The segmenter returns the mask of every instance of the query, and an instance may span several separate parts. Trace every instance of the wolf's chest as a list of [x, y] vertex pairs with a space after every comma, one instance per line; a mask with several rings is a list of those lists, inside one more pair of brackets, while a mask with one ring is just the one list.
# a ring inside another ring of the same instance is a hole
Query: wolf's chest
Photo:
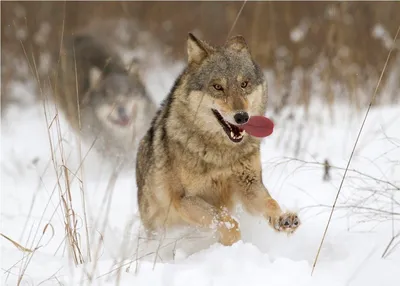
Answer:
[[207, 202], [217, 207], [225, 207], [230, 208], [233, 203], [234, 191], [234, 185], [232, 181], [232, 176], [230, 172], [225, 171], [220, 173], [209, 173], [199, 176], [187, 176], [183, 178], [182, 182], [185, 187], [185, 191], [186, 195], [193, 196], [198, 196], [202, 198]]

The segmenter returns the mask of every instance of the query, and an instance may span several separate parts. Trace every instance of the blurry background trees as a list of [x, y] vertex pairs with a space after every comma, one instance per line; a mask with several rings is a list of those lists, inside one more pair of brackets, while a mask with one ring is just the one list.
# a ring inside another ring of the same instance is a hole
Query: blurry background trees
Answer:
[[[332, 2], [312, 1], [274, 2], [264, 1], [262, 2], [247, 2], [232, 33], [245, 36], [255, 58], [268, 72], [272, 104], [277, 112], [287, 104], [302, 104], [307, 108], [311, 100], [315, 98], [331, 104], [336, 100], [346, 100], [358, 108], [365, 106], [373, 92], [391, 46], [396, 45], [383, 80], [378, 103], [400, 103], [400, 41], [393, 43], [393, 38], [400, 24], [400, 1], [384, 2]], [[50, 2], [46, 1], [34, 2], [1, 2], [2, 79], [2, 103], [7, 103], [7, 91], [5, 86], [10, 78], [24, 78], [32, 73], [28, 67], [24, 70], [15, 62], [27, 60], [31, 67], [38, 66], [47, 57], [57, 58], [62, 35], [68, 35], [94, 22], [122, 18], [132, 20], [138, 23], [140, 31], [148, 31], [163, 47], [164, 55], [177, 60], [184, 60], [186, 56], [185, 45], [188, 31], [193, 33], [213, 44], [223, 44], [243, 3], [242, 1], [226, 2], [207, 1], [203, 2], [138, 2], [89, 2], [84, 1]], [[131, 38], [139, 37], [139, 34], [131, 34]], [[113, 34], [111, 30], [103, 33]]]

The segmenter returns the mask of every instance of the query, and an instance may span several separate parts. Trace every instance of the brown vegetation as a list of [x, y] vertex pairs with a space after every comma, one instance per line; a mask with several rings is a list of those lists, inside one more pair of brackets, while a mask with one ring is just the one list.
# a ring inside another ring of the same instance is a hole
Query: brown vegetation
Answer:
[[[383, 67], [390, 47], [381, 39], [374, 36], [374, 31], [379, 24], [387, 32], [386, 39], [393, 38], [399, 26], [400, 2], [329, 2], [315, 1], [311, 2], [294, 1], [290, 2], [247, 2], [232, 33], [245, 35], [256, 59], [262, 66], [274, 71], [275, 92], [281, 100], [275, 105], [284, 105], [288, 102], [308, 104], [311, 99], [311, 90], [314, 85], [310, 76], [316, 72], [325, 85], [319, 95], [329, 103], [341, 96], [359, 108], [366, 100], [360, 99], [359, 88], [365, 89], [360, 93], [370, 95]], [[125, 18], [138, 20], [142, 28], [150, 32], [166, 46], [175, 59], [182, 59], [186, 56], [184, 46], [188, 32], [193, 32], [213, 43], [223, 44], [243, 3], [239, 1], [225, 2], [213, 1], [191, 2], [142, 1], [126, 2], [56, 1], [1, 2], [2, 24], [2, 67], [9, 66], [2, 71], [2, 79], [7, 81], [15, 64], [7, 64], [11, 55], [24, 55], [19, 39], [21, 39], [32, 67], [43, 50], [49, 50], [56, 56], [59, 48], [61, 35], [66, 35], [89, 24], [95, 20]], [[299, 80], [301, 93], [288, 92], [287, 87], [291, 86], [296, 68], [300, 68]], [[399, 102], [400, 84], [397, 84], [387, 96], [390, 102]], [[42, 42], [37, 39], [37, 32], [46, 28], [46, 23], [51, 27], [47, 42]], [[395, 66], [398, 47], [394, 52], [388, 70]], [[26, 35], [15, 32], [21, 27], [26, 27]], [[335, 89], [335, 82], [342, 83], [339, 91]]]

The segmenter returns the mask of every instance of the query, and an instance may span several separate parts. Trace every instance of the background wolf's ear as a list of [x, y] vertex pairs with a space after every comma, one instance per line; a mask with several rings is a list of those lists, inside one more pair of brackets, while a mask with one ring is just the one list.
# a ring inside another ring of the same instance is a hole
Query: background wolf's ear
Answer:
[[131, 61], [127, 70], [129, 75], [139, 77], [141, 77], [141, 71], [140, 73], [141, 64], [140, 60], [137, 58], [133, 58]]
[[239, 35], [231, 37], [227, 42], [226, 41], [225, 47], [232, 50], [239, 52], [244, 51], [249, 52], [249, 50], [246, 42], [243, 36]]
[[91, 89], [93, 89], [99, 83], [103, 76], [101, 70], [95, 67], [91, 68], [90, 67], [89, 74], [89, 84], [88, 88]]
[[189, 33], [188, 36], [187, 44], [188, 62], [191, 63], [193, 62], [198, 64], [200, 63], [212, 52], [213, 48], [206, 43], [196, 38], [193, 34]]

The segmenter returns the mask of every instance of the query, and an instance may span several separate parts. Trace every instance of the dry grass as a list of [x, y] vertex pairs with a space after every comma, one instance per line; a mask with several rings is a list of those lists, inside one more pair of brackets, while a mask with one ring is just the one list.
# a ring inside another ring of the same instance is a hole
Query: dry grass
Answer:
[[[354, 190], [354, 194], [341, 197], [340, 202], [336, 205], [334, 209], [341, 212], [345, 218], [352, 218], [355, 223], [355, 228], [361, 224], [369, 224], [378, 225], [385, 222], [391, 222], [392, 226], [391, 236], [382, 254], [382, 258], [386, 258], [399, 248], [400, 242], [400, 234], [395, 231], [394, 222], [400, 222], [400, 201], [398, 201], [397, 195], [400, 191], [400, 181], [389, 180], [383, 173], [379, 176], [368, 174], [355, 169], [331, 165], [331, 169], [330, 173], [343, 178], [343, 173], [347, 171], [346, 182], [346, 187]], [[317, 169], [321, 170], [321, 179], [323, 172], [325, 162], [311, 161], [295, 158], [286, 157], [279, 160], [275, 166], [293, 164], [299, 165], [298, 170], [312, 170]], [[313, 209], [321, 209], [320, 213], [332, 213], [332, 205], [315, 204], [302, 208], [298, 211], [302, 212]], [[348, 231], [352, 231], [352, 227], [348, 226]], [[400, 144], [395, 147], [400, 149]], [[393, 162], [394, 166], [397, 163]]]
[[[21, 49], [23, 50], [26, 61], [35, 80], [38, 88], [39, 97], [42, 103], [43, 111], [47, 126], [49, 146], [51, 153], [51, 157], [44, 172], [48, 172], [48, 167], [52, 166], [57, 179], [43, 213], [43, 216], [54, 194], [58, 192], [58, 204], [55, 208], [53, 215], [61, 211], [64, 227], [65, 237], [56, 252], [60, 249], [63, 243], [68, 252], [70, 260], [77, 266], [82, 264], [84, 268], [80, 282], [92, 284], [97, 277], [97, 264], [102, 254], [101, 250], [108, 221], [115, 185], [121, 170], [124, 166], [123, 162], [117, 163], [110, 177], [100, 209], [104, 209], [94, 222], [90, 233], [87, 218], [83, 166], [87, 154], [82, 154], [82, 144], [80, 136], [76, 136], [80, 164], [76, 170], [72, 170], [68, 163], [69, 155], [64, 152], [64, 131], [61, 127], [59, 109], [56, 104], [47, 95], [46, 88], [52, 91], [57, 90], [58, 78], [57, 74], [51, 75], [44, 81], [40, 74], [34, 56], [28, 57], [26, 45], [20, 40]], [[29, 265], [35, 252], [40, 246], [28, 249], [6, 235], [0, 234], [6, 239], [16, 246], [20, 250], [29, 254], [24, 257], [25, 263], [18, 261], [13, 267], [20, 264], [21, 268], [18, 278], [18, 286], [23, 281], [25, 272]], [[114, 265], [122, 264], [127, 259], [126, 254], [130, 243], [126, 241], [121, 244], [121, 253], [126, 255], [122, 259], [115, 259]], [[81, 197], [81, 206], [77, 208], [74, 204], [77, 200], [77, 189], [79, 189]], [[47, 224], [38, 243], [50, 226], [53, 231], [52, 239], [54, 235], [54, 229], [51, 224]], [[30, 214], [36, 199], [36, 194], [32, 200]], [[78, 227], [78, 220], [83, 220], [83, 227]], [[92, 268], [88, 269], [87, 263], [92, 262]], [[61, 33], [60, 47], [62, 45], [63, 33]], [[47, 280], [54, 279], [58, 281], [56, 275]], [[95, 142], [94, 140], [88, 152], [90, 152]], [[118, 267], [118, 278], [122, 267]], [[72, 184], [78, 181], [78, 188]], [[24, 228], [28, 228], [28, 219]], [[94, 238], [99, 233], [98, 240]], [[134, 136], [132, 142], [137, 141]], [[82, 244], [85, 238], [86, 245]], [[143, 257], [153, 254], [149, 253]], [[141, 258], [137, 257], [136, 262]], [[117, 286], [119, 281], [117, 277]]]
[[[243, 2], [180, 2], [180, 13], [176, 13], [175, 2], [147, 2], [143, 1], [125, 2], [47, 2], [10, 2], [2, 3], [2, 36], [3, 50], [18, 56], [18, 39], [22, 39], [23, 43], [30, 47], [29, 53], [38, 63], [41, 55], [47, 53], [57, 58], [60, 35], [65, 25], [65, 35], [85, 27], [98, 19], [115, 19], [122, 18], [138, 21], [141, 30], [150, 32], [164, 47], [164, 52], [175, 59], [183, 60], [186, 56], [184, 47], [187, 33], [193, 31], [213, 43], [222, 44], [229, 33], [233, 23], [237, 21], [235, 28], [231, 33], [242, 34], [247, 38], [254, 57], [265, 69], [273, 71], [274, 100], [271, 102], [276, 111], [289, 104], [302, 104], [307, 110], [311, 101], [317, 96], [331, 106], [337, 100], [345, 100], [359, 110], [368, 104], [368, 94], [373, 89], [385, 62], [385, 57], [398, 24], [396, 15], [400, 14], [400, 3], [392, 2], [264, 2], [248, 2], [244, 7], [240, 19], [236, 20], [237, 13], [242, 7]], [[390, 71], [382, 80], [376, 103], [399, 102], [400, 85], [393, 83], [391, 88], [385, 91], [386, 97], [381, 99], [380, 93], [387, 83]], [[398, 43], [387, 71], [396, 70], [396, 61], [398, 50]], [[13, 74], [12, 65], [6, 61], [5, 66], [11, 67], [2, 74], [4, 81]], [[132, 46], [140, 42], [140, 35], [132, 34]], [[293, 81], [298, 81], [298, 88], [290, 91]], [[318, 78], [318, 82], [313, 82], [311, 78], [315, 74]], [[10, 99], [5, 96], [2, 103], [6, 104]], [[16, 34], [10, 27], [19, 30]]]

